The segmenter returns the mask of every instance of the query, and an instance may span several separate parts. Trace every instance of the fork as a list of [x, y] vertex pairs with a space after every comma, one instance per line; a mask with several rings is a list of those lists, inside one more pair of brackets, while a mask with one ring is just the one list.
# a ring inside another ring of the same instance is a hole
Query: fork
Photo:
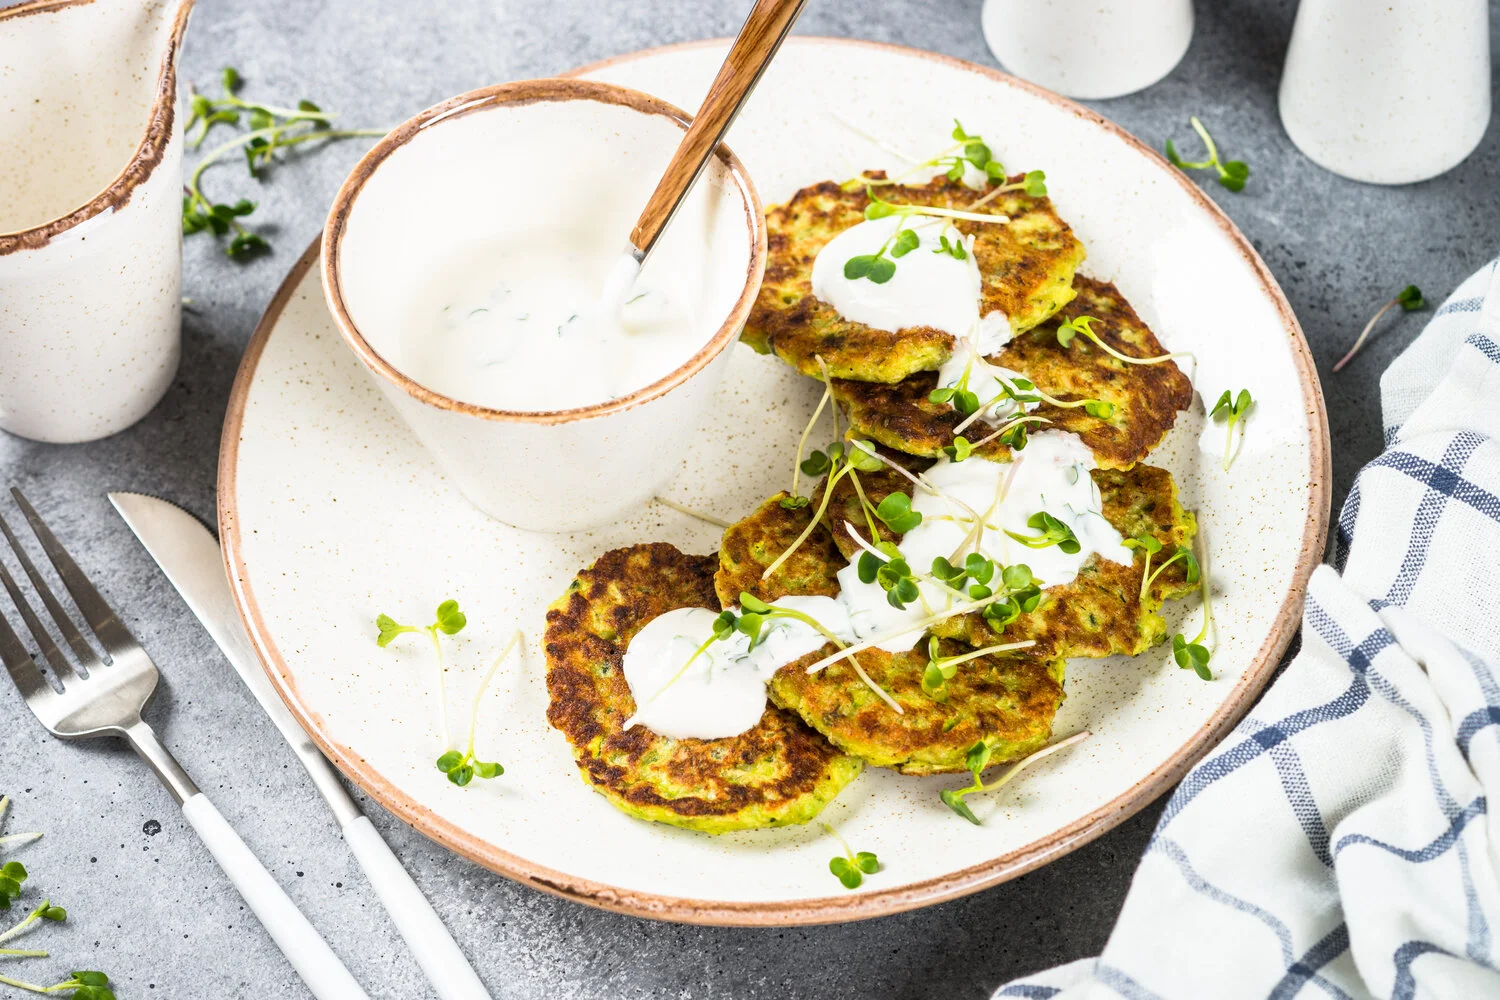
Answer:
[[19, 490], [12, 487], [13, 496], [85, 622], [104, 650], [102, 658], [93, 648], [38, 571], [4, 517], [0, 515], [0, 528], [34, 589], [76, 659], [76, 665], [60, 649], [1, 560], [0, 580], [62, 689], [54, 690], [22, 643], [7, 617], [0, 611], [0, 657], [23, 698], [45, 728], [59, 739], [122, 736], [152, 769], [182, 807], [183, 814], [238, 891], [318, 1000], [369, 1000], [365, 992], [329, 946], [159, 740], [140, 714], [156, 690], [160, 671]]

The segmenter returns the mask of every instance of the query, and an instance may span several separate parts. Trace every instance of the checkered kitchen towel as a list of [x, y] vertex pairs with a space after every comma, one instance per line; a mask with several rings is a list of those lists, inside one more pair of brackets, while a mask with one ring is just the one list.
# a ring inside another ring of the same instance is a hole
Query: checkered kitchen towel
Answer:
[[1313, 573], [1305, 606], [1301, 652], [1243, 723], [1181, 782], [1163, 815], [1103, 955], [1003, 986], [997, 998], [1108, 998], [1500, 998], [1500, 833], [1487, 812], [1490, 794], [1500, 794], [1500, 267], [1494, 262], [1466, 281], [1439, 310], [1419, 339], [1389, 367], [1381, 382], [1387, 450], [1362, 470], [1339, 518], [1334, 562]]

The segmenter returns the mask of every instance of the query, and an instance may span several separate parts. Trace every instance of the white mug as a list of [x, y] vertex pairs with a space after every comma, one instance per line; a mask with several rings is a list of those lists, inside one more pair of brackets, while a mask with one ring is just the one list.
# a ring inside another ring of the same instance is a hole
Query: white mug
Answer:
[[998, 61], [1009, 73], [1066, 96], [1087, 99], [1113, 98], [1144, 89], [1167, 75], [1185, 55], [1194, 30], [1192, 0], [986, 0], [981, 15], [985, 40]]
[[176, 373], [180, 353], [182, 128], [175, 109], [176, 58], [193, 0], [94, 0], [36, 0], [0, 10], [0, 73], [11, 114], [0, 117], [0, 429], [34, 440], [62, 443], [91, 440], [115, 433], [138, 421], [162, 398]]
[[[421, 384], [404, 372], [412, 345], [403, 334], [415, 283], [439, 272], [459, 249], [544, 227], [605, 232], [618, 228], [620, 249], [686, 128], [687, 116], [663, 101], [625, 88], [586, 80], [527, 80], [475, 90], [439, 104], [393, 130], [358, 164], [335, 198], [322, 241], [324, 294], [345, 340], [419, 439], [469, 500], [495, 519], [529, 530], [568, 531], [601, 526], [645, 505], [681, 468], [683, 452], [714, 401], [730, 346], [738, 336], [764, 274], [767, 239], [761, 202], [737, 158], [721, 146], [646, 263], [691, 301], [703, 329], [703, 348], [659, 381], [618, 398], [566, 410], [538, 412], [498, 410], [452, 398]], [[534, 379], [565, 377], [567, 373], [537, 371]]]
[[1310, 159], [1338, 175], [1380, 185], [1412, 183], [1444, 173], [1466, 158], [1481, 141], [1491, 114], [1488, 0], [1301, 0], [1280, 86], [1280, 116], [1291, 139]]

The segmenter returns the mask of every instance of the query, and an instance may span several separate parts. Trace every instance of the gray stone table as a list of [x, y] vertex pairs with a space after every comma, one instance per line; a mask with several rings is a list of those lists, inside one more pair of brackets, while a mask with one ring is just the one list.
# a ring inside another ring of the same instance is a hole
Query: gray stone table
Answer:
[[[156, 492], [212, 515], [218, 438], [230, 382], [251, 329], [289, 266], [319, 229], [327, 203], [364, 146], [351, 142], [288, 159], [259, 187], [236, 169], [210, 175], [215, 191], [255, 198], [275, 252], [245, 265], [232, 264], [203, 236], [187, 241], [183, 367], [170, 394], [142, 424], [106, 442], [58, 448], [0, 436], [0, 479], [24, 488], [96, 572], [169, 678], [151, 716], [168, 744], [377, 997], [423, 998], [431, 995], [289, 752], [103, 497], [109, 487]], [[1099, 952], [1120, 906], [1160, 804], [1071, 855], [1003, 886], [924, 911], [844, 926], [750, 930], [673, 926], [600, 912], [519, 886], [455, 857], [366, 802], [372, 817], [427, 892], [497, 997], [980, 997], [1011, 976]], [[1187, 116], [1201, 114], [1228, 153], [1253, 165], [1251, 184], [1241, 196], [1208, 186], [1266, 259], [1300, 316], [1324, 380], [1334, 444], [1335, 504], [1380, 445], [1377, 375], [1422, 323], [1404, 316], [1338, 377], [1328, 370], [1376, 304], [1410, 281], [1439, 299], [1500, 248], [1500, 128], [1458, 169], [1431, 183], [1387, 190], [1341, 180], [1315, 167], [1295, 150], [1277, 122], [1276, 85], [1294, 11], [1293, 0], [1206, 0], [1189, 54], [1169, 79], [1143, 93], [1096, 106], [1150, 144], [1188, 135]], [[115, 978], [120, 999], [307, 996], [147, 770], [116, 745], [61, 744], [45, 736], [12, 692], [0, 688], [0, 789], [16, 799], [10, 830], [43, 829], [47, 837], [16, 855], [33, 870], [33, 884], [71, 911], [69, 922], [36, 937], [58, 957], [27, 968], [38, 977], [66, 968], [102, 968]], [[219, 66], [236, 64], [257, 96], [315, 100], [351, 126], [388, 126], [449, 95], [495, 81], [548, 74], [637, 48], [734, 32], [747, 3], [706, 0], [447, 0], [443, 3], [345, 0], [200, 0], [182, 59], [183, 78], [216, 89]], [[799, 31], [893, 41], [992, 65], [978, 28], [980, 0], [812, 0]]]

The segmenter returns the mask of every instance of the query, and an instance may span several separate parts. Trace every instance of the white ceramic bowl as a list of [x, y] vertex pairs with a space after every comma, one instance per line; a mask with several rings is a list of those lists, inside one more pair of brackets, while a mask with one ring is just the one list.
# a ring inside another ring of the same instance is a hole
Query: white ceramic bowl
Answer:
[[[322, 239], [323, 288], [343, 336], [411, 428], [472, 504], [506, 523], [533, 530], [568, 531], [601, 526], [641, 507], [681, 469], [683, 450], [703, 423], [722, 377], [725, 348], [737, 337], [764, 275], [766, 243], [762, 205], [740, 162], [721, 146], [646, 264], [703, 322], [703, 347], [670, 374], [625, 396], [574, 409], [534, 412], [491, 409], [445, 396], [405, 375], [403, 322], [415, 287], [434, 278], [455, 253], [545, 226], [620, 232], [620, 247], [681, 137], [689, 118], [678, 109], [646, 94], [603, 83], [551, 78], [486, 87], [445, 101], [396, 128], [362, 159], [336, 196]], [[539, 380], [560, 374], [538, 371]]]

